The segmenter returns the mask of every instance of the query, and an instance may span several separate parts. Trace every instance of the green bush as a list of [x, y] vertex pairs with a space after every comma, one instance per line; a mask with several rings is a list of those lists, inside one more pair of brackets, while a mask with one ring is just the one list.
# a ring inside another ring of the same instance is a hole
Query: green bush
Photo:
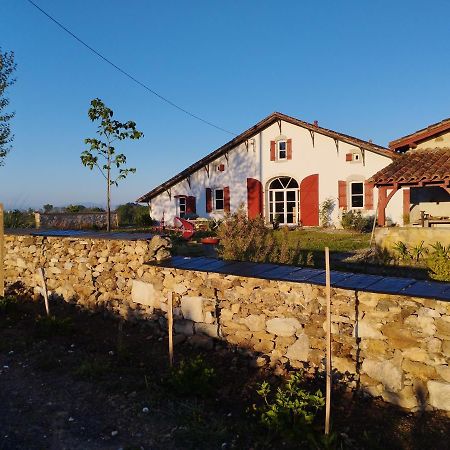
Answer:
[[319, 216], [320, 218], [320, 223], [322, 227], [330, 227], [331, 225], [331, 216], [333, 211], [335, 207], [335, 201], [332, 197], [325, 199], [320, 206]]
[[12, 312], [15, 312], [18, 308], [18, 303], [16, 298], [12, 296], [8, 296], [4, 297], [0, 297], [0, 314], [8, 314]]
[[73, 333], [74, 329], [73, 323], [71, 317], [63, 318], [58, 318], [54, 316], [43, 316], [37, 318], [35, 322], [35, 336], [43, 338], [50, 337], [56, 335], [70, 335]]
[[34, 228], [35, 224], [34, 213], [29, 211], [28, 212], [17, 210], [7, 211], [4, 214], [4, 228]]
[[343, 213], [341, 219], [341, 226], [345, 229], [352, 230], [360, 232], [366, 232], [370, 231], [373, 225], [374, 217], [372, 216], [363, 216], [360, 211], [355, 211], [351, 210]]
[[[297, 264], [301, 256], [301, 252], [298, 246], [295, 248], [290, 247], [288, 236], [284, 235], [280, 239], [276, 239], [275, 232], [267, 227], [262, 217], [252, 219], [248, 219], [244, 209], [240, 209], [235, 213], [227, 217], [220, 225], [216, 234], [220, 238], [219, 251], [219, 255], [226, 260], [233, 260], [259, 262], [269, 262], [287, 264]], [[281, 233], [290, 233], [286, 227], [281, 230]]]
[[150, 226], [154, 223], [149, 214], [149, 211], [147, 207], [133, 203], [126, 203], [128, 204], [120, 205], [117, 209], [118, 217], [120, 226], [134, 226], [141, 227]]
[[174, 393], [181, 395], [191, 395], [206, 396], [212, 393], [215, 387], [216, 377], [215, 370], [208, 365], [200, 355], [195, 358], [183, 361], [179, 365], [179, 366], [172, 369], [167, 380], [167, 384]]
[[443, 245], [439, 242], [438, 242], [431, 246], [432, 250], [429, 254], [427, 261], [427, 265], [429, 270], [429, 276], [435, 280], [444, 281], [450, 281], [450, 245], [447, 247]]
[[254, 411], [259, 417], [260, 422], [269, 429], [283, 436], [303, 438], [308, 434], [312, 432], [312, 426], [319, 410], [323, 408], [325, 400], [320, 390], [312, 394], [303, 388], [304, 379], [301, 373], [294, 373], [286, 383], [273, 394], [269, 383], [263, 381], [256, 393], [265, 401], [261, 406], [254, 405]]

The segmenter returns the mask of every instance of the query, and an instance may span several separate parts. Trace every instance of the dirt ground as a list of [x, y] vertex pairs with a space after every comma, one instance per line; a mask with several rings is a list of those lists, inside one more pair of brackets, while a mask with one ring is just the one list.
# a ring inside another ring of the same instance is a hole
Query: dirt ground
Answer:
[[[258, 369], [251, 362], [251, 357], [244, 351], [219, 343], [214, 350], [199, 350], [186, 343], [177, 343], [175, 347], [176, 363], [200, 355], [209, 367], [214, 369], [217, 380], [213, 387], [199, 385], [198, 380], [191, 380], [178, 391], [171, 386], [167, 352], [167, 337], [148, 321], [137, 324], [125, 323], [119, 334], [119, 320], [102, 312], [89, 313], [67, 303], [52, 303], [52, 312], [59, 320], [51, 326], [36, 318], [44, 313], [43, 304], [20, 298], [18, 304], [0, 309], [0, 450], [25, 449], [84, 449], [228, 449], [323, 448], [322, 444], [301, 446], [279, 434], [268, 432], [249, 410], [257, 398], [254, 390], [263, 379], [277, 384], [279, 378], [268, 369]], [[337, 441], [331, 448], [406, 449], [449, 449], [450, 421], [446, 415], [438, 413], [411, 414], [379, 401], [337, 390], [333, 396], [332, 425]], [[320, 415], [316, 428], [324, 422]], [[322, 381], [315, 380], [316, 384], [323, 389]]]

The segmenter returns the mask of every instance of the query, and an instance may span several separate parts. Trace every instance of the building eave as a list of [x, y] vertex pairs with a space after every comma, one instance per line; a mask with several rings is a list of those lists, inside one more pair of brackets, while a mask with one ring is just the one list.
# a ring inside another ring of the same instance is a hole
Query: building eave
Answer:
[[394, 160], [398, 155], [389, 149], [364, 140], [315, 125], [278, 112], [275, 112], [270, 115], [217, 149], [196, 162], [136, 200], [139, 203], [148, 202], [153, 198], [168, 190], [194, 173], [252, 137], [257, 133], [260, 132], [278, 121], [282, 121], [305, 128], [311, 132], [315, 132], [337, 140], [386, 157]]

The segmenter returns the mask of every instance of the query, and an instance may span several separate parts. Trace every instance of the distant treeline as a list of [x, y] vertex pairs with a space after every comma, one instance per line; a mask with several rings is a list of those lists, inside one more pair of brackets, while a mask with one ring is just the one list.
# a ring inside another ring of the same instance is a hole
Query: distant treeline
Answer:
[[[119, 218], [119, 226], [124, 227], [144, 227], [152, 225], [153, 222], [149, 214], [148, 208], [134, 203], [129, 203], [118, 206], [116, 210]], [[31, 209], [25, 210], [13, 209], [15, 210], [5, 211], [4, 216], [4, 224], [5, 228], [35, 228], [35, 223], [34, 210], [30, 208]], [[46, 213], [74, 213], [105, 212], [104, 209], [97, 207], [87, 207], [83, 205], [69, 205], [62, 207], [55, 207], [50, 204], [45, 204], [40, 211]]]

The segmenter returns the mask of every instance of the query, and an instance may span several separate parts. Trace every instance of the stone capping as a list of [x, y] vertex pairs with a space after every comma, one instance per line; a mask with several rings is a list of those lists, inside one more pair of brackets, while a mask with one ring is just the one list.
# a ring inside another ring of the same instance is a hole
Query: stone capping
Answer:
[[[218, 260], [213, 258], [201, 257], [190, 257], [176, 256], [160, 263], [150, 262], [148, 264], [166, 268], [216, 273], [226, 275], [232, 275], [278, 281], [283, 281], [312, 284], [321, 286], [325, 286], [325, 270], [305, 268], [294, 266]], [[450, 301], [450, 283], [422, 280], [416, 280], [411, 278], [389, 277], [377, 275], [356, 274], [349, 272], [331, 271], [331, 283], [332, 287], [368, 292], [386, 294], [394, 294], [412, 297], [430, 298], [438, 300]]]
[[113, 240], [136, 241], [141, 240], [150, 241], [154, 235], [149, 232], [148, 233], [142, 232], [138, 233], [116, 232], [96, 231], [74, 230], [50, 229], [47, 230], [43, 229], [38, 230], [36, 229], [9, 229], [5, 231], [5, 235], [16, 236], [28, 236], [50, 238], [94, 239], [103, 240]]

